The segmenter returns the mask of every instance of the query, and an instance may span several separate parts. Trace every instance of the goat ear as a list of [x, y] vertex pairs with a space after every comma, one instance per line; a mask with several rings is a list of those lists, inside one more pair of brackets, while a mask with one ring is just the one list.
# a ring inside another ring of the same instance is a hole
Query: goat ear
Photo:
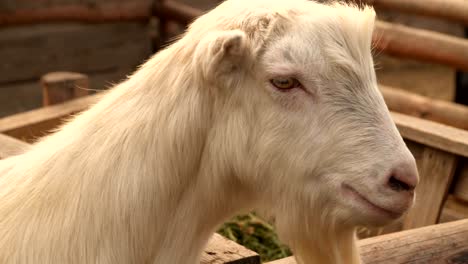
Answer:
[[244, 72], [249, 70], [251, 63], [251, 49], [246, 34], [240, 30], [231, 30], [227, 31], [222, 31], [212, 32], [201, 40], [196, 49], [194, 59], [195, 66], [201, 75], [206, 81], [218, 83], [223, 81], [227, 81]]

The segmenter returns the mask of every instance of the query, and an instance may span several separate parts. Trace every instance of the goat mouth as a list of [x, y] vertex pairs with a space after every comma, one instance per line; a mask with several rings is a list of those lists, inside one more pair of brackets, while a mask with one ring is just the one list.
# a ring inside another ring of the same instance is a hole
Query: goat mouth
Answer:
[[372, 202], [363, 195], [350, 186], [344, 183], [343, 182], [342, 187], [346, 194], [372, 210], [372, 211], [385, 216], [392, 219], [396, 219], [400, 217], [403, 213], [404, 212], [399, 211], [395, 211], [388, 209], [382, 207]]

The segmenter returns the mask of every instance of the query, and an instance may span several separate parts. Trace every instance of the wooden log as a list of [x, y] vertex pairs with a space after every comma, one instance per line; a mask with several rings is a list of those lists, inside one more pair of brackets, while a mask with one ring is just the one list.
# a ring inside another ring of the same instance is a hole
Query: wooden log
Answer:
[[138, 1], [117, 1], [93, 4], [81, 3], [33, 8], [17, 8], [10, 10], [6, 10], [0, 11], [0, 26], [28, 24], [60, 22], [103, 23], [107, 22], [128, 21], [137, 21], [146, 20], [150, 17], [152, 0], [140, 0]]
[[7, 157], [19, 154], [23, 152], [29, 148], [28, 144], [17, 139], [6, 135], [0, 134], [0, 159], [3, 159]]
[[70, 72], [53, 72], [45, 75], [41, 78], [41, 83], [43, 95], [43, 105], [47, 106], [65, 102], [75, 98], [82, 97], [90, 94], [89, 85], [89, 79], [86, 75], [78, 73]]
[[432, 99], [427, 97], [396, 88], [380, 85], [379, 87], [383, 95], [388, 108], [393, 111], [434, 121], [461, 129], [468, 130], [468, 107], [463, 105], [441, 100]]
[[384, 9], [389, 9], [407, 13], [426, 16], [443, 19], [466, 25], [468, 25], [468, 2], [465, 0], [398, 0], [365, 0], [368, 4], [372, 4], [374, 7]]
[[468, 71], [468, 41], [463, 39], [443, 34], [421, 29], [416, 29], [401, 25], [379, 21], [377, 21], [375, 31], [373, 37], [373, 43], [376, 49], [393, 56], [402, 58], [413, 59], [426, 62], [437, 63], [454, 67], [463, 70]]
[[[458, 221], [430, 226], [364, 239], [359, 241], [360, 252], [364, 264], [397, 264], [410, 263], [414, 264], [441, 263], [462, 264], [467, 263], [468, 257], [468, 219]], [[291, 257], [271, 262], [267, 264], [297, 264], [292, 256]]]
[[0, 119], [0, 132], [27, 142], [31, 143], [51, 130], [63, 123], [63, 121], [71, 115], [82, 111], [88, 108], [93, 103], [97, 101], [98, 95], [91, 95], [63, 103], [21, 113]]
[[458, 159], [456, 155], [429, 147], [424, 147], [421, 155], [415, 155], [417, 165], [420, 177], [420, 182], [416, 189], [416, 200], [414, 206], [409, 211], [405, 217], [403, 223], [403, 230], [411, 229], [431, 225], [438, 223], [441, 211], [447, 196], [447, 193], [452, 181]]
[[243, 264], [260, 264], [260, 258], [258, 254], [230, 240], [229, 240], [218, 234], [214, 234], [210, 240], [203, 253], [201, 257], [201, 264]]
[[391, 115], [402, 136], [406, 139], [457, 155], [467, 157], [468, 155], [468, 131], [463, 130], [438, 123], [394, 112], [391, 112]]
[[[410, 28], [410, 27], [379, 21], [377, 21], [373, 39], [373, 43], [376, 49], [394, 56], [442, 64], [447, 65], [468, 71], [468, 41], [461, 38], [454, 37], [426, 30]], [[165, 1], [155, 6], [154, 13], [167, 19], [173, 19], [185, 24], [189, 23], [205, 12], [174, 1]]]

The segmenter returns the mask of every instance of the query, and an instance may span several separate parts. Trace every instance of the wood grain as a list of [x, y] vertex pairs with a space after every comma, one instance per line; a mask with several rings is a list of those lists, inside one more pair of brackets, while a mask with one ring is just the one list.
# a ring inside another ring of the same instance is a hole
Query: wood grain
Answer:
[[0, 56], [3, 60], [0, 64], [0, 84], [5, 85], [39, 80], [41, 76], [50, 72], [59, 71], [72, 71], [86, 74], [99, 73], [123, 72], [127, 75], [151, 55], [151, 40], [147, 33], [147, 28], [145, 24], [135, 23], [114, 23], [112, 24], [86, 25], [87, 24], [35, 25], [23, 27], [2, 28], [0, 36]]
[[13, 7], [11, 6], [8, 8], [0, 6], [0, 26], [13, 25], [19, 25], [37, 23], [66, 22], [76, 22], [99, 23], [117, 21], [132, 21], [145, 20], [150, 17], [152, 1], [148, 0], [118, 1], [96, 1], [88, 0], [81, 3], [66, 1], [44, 4], [35, 4], [30, 1], [17, 1], [22, 2]]
[[401, 25], [381, 21], [377, 21], [373, 37], [373, 43], [376, 49], [393, 56], [397, 57], [441, 64], [457, 68], [463, 70], [468, 71], [468, 40], [427, 30], [413, 28]]
[[372, 4], [376, 8], [396, 10], [397, 11], [420, 15], [433, 17], [447, 20], [463, 24], [468, 25], [468, 5], [468, 1], [464, 0], [410, 0], [412, 1], [404, 0], [365, 0], [365, 2]]
[[403, 223], [403, 229], [410, 229], [435, 224], [438, 222], [442, 207], [446, 198], [447, 192], [452, 181], [453, 176], [457, 163], [458, 158], [456, 155], [429, 147], [425, 147], [420, 157], [416, 157], [416, 161], [420, 177], [420, 182], [416, 189], [416, 199], [415, 204], [411, 210], [407, 213]]
[[464, 201], [459, 199], [455, 196], [453, 195], [449, 195], [446, 200], [445, 203], [444, 207], [441, 214], [440, 223], [455, 221], [463, 219], [468, 219], [468, 203]]
[[454, 103], [446, 101], [433, 99], [397, 88], [380, 85], [378, 85], [384, 97], [385, 102], [390, 110], [393, 111], [421, 118], [438, 122], [447, 125], [466, 130], [468, 130], [468, 107], [464, 105]]
[[[468, 219], [464, 220], [419, 228], [365, 239], [359, 241], [359, 245], [362, 258], [364, 264], [432, 264], [440, 263], [457, 264], [464, 264], [468, 263]], [[267, 264], [297, 264], [292, 256], [281, 260], [270, 262]]]
[[202, 255], [201, 260], [201, 264], [260, 264], [260, 258], [258, 254], [232, 241], [225, 238], [218, 234], [214, 234], [210, 240]]
[[0, 132], [27, 142], [34, 142], [37, 138], [47, 134], [47, 132], [62, 124], [65, 119], [71, 115], [82, 111], [88, 108], [93, 103], [97, 101], [99, 95], [91, 95], [60, 104], [41, 108], [17, 114], [0, 119]]

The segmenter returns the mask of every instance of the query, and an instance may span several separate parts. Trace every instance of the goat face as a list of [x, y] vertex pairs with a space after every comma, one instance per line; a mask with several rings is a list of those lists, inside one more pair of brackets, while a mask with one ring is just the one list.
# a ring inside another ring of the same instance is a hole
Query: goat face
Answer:
[[[294, 216], [309, 223], [319, 221], [331, 221], [346, 225], [383, 225], [401, 216], [413, 203], [414, 191], [418, 178], [415, 161], [395, 127], [377, 85], [371, 52], [371, 43], [375, 14], [371, 8], [360, 9], [342, 5], [326, 6], [304, 1], [295, 1], [292, 7], [282, 7], [267, 14], [244, 16], [250, 21], [238, 23], [245, 28], [212, 32], [198, 44], [196, 59], [203, 77], [218, 90], [216, 117], [216, 131], [212, 139], [213, 145], [218, 145], [215, 158], [221, 163], [228, 163], [234, 174], [257, 195], [262, 206], [277, 215], [282, 214], [289, 224]], [[256, 29], [246, 29], [256, 15], [264, 20]], [[240, 13], [232, 12], [236, 20], [242, 20]], [[228, 12], [226, 8], [214, 12]]]

